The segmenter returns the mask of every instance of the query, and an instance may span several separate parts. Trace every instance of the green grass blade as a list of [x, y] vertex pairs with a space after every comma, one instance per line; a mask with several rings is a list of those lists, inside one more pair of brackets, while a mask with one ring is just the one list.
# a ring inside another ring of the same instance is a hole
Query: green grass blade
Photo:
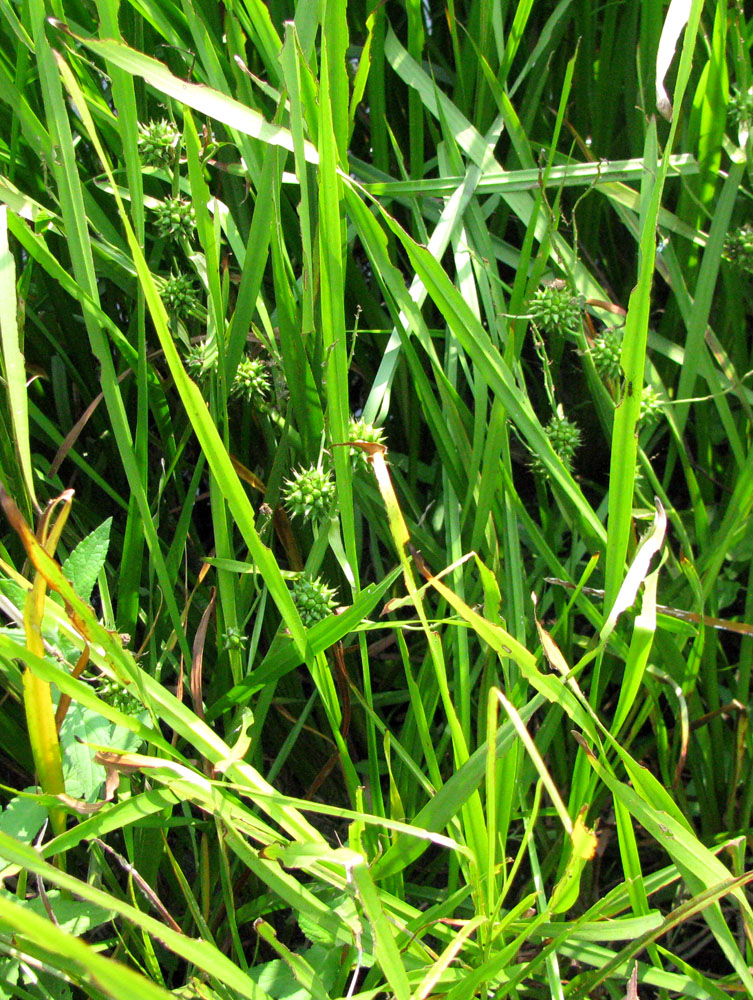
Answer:
[[8, 245], [8, 209], [3, 204], [0, 208], [0, 335], [2, 346], [3, 369], [7, 388], [8, 401], [13, 433], [26, 492], [32, 504], [37, 505], [33, 475], [30, 445], [25, 365], [16, 317], [17, 304], [16, 299], [15, 264]]

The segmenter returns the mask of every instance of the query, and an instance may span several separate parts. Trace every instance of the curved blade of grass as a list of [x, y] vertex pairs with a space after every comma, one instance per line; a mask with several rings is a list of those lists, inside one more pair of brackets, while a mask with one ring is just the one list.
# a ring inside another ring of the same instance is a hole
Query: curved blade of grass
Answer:
[[[326, 361], [326, 386], [327, 414], [332, 444], [339, 445], [346, 441], [350, 412], [348, 379], [349, 363], [345, 316], [345, 245], [346, 229], [343, 210], [343, 193], [338, 168], [346, 164], [346, 147], [348, 132], [348, 79], [345, 71], [348, 36], [344, 2], [327, 3], [322, 24], [321, 68], [319, 94], [318, 146], [320, 151], [319, 182], [319, 236], [318, 245], [322, 332], [322, 347]], [[357, 594], [359, 574], [353, 511], [353, 476], [349, 448], [336, 447], [333, 455], [341, 521], [347, 562], [343, 568], [351, 586]]]
[[[481, 175], [476, 186], [476, 192], [486, 194], [525, 191], [576, 186], [602, 188], [602, 193], [620, 203], [633, 206], [635, 202], [635, 192], [625, 186], [625, 181], [642, 179], [645, 169], [642, 157], [626, 160], [599, 160], [595, 162], [575, 162], [562, 165], [552, 164], [543, 177], [538, 167], [503, 171], [496, 168]], [[378, 174], [369, 164], [352, 158], [353, 173], [359, 180], [363, 188], [372, 195], [389, 198], [426, 197], [449, 197], [462, 185], [464, 178], [459, 175], [443, 175], [418, 181], [399, 181], [386, 178], [370, 180]], [[704, 243], [702, 235], [667, 210], [663, 210], [662, 226]], [[686, 176], [698, 173], [698, 165], [692, 154], [675, 154], [670, 157], [670, 169]]]
[[[311, 208], [312, 200], [309, 175], [304, 153], [305, 140], [304, 124], [307, 119], [315, 141], [319, 131], [319, 120], [316, 110], [316, 83], [302, 53], [295, 23], [289, 21], [285, 26], [285, 39], [280, 58], [290, 102], [290, 125], [295, 151], [295, 169], [299, 184], [300, 198], [298, 213], [300, 223], [303, 263], [302, 269], [304, 277], [301, 330], [307, 333], [315, 329], [314, 312], [314, 255], [312, 233], [314, 226]], [[304, 106], [308, 111], [304, 115]]]
[[651, 650], [656, 629], [656, 601], [658, 581], [658, 569], [646, 577], [641, 613], [636, 618], [628, 656], [625, 665], [618, 703], [610, 727], [612, 734], [616, 736], [628, 715], [638, 694]]
[[666, 530], [667, 519], [662, 503], [656, 498], [656, 512], [651, 529], [642, 538], [629, 569], [622, 583], [599, 636], [602, 643], [606, 642], [613, 630], [620, 615], [634, 604], [639, 588], [646, 578], [651, 561], [656, 553], [660, 551]]
[[[133, 49], [123, 43], [112, 40], [99, 41], [74, 35], [76, 41], [93, 52], [132, 75], [140, 77], [161, 93], [244, 134], [268, 144], [279, 146], [293, 153], [294, 145], [290, 131], [282, 126], [270, 125], [260, 113], [213, 88], [187, 82], [176, 77], [159, 61]], [[307, 141], [304, 145], [304, 154], [308, 162], [315, 164], [319, 161], [318, 150]]]
[[[671, 857], [692, 892], [712, 891], [720, 884], [726, 884], [730, 879], [730, 873], [716, 856], [709, 851], [688, 829], [668, 812], [655, 807], [656, 798], [650, 801], [615, 777], [601, 763], [594, 753], [583, 744], [589, 763], [602, 781]], [[712, 906], [704, 911], [704, 916], [720, 947], [748, 990], [753, 992], [753, 978], [717, 903], [712, 901]], [[724, 890], [731, 893], [739, 904], [745, 921], [749, 927], [753, 927], [753, 911], [739, 887]]]
[[[37, 59], [51, 134], [58, 145], [60, 157], [53, 157], [53, 172], [58, 188], [67, 242], [77, 283], [85, 290], [90, 299], [98, 302], [99, 298], [87, 209], [93, 204], [81, 182], [74, 143], [56, 59], [61, 62], [50, 47], [45, 34], [45, 12], [38, 0], [32, 0], [32, 15]], [[184, 657], [190, 660], [190, 653], [174, 593], [173, 581], [169, 579], [141, 475], [139, 457], [134, 448], [131, 430], [117, 379], [111, 350], [104, 335], [104, 328], [84, 309], [84, 319], [92, 351], [102, 369], [101, 384], [119, 453], [133, 495], [137, 499], [141, 520], [140, 528], [147, 541], [168, 612]], [[80, 89], [76, 83], [77, 109], [91, 121], [88, 105]]]
[[277, 953], [290, 969], [296, 981], [312, 1000], [330, 1000], [327, 990], [315, 970], [303, 956], [292, 951], [280, 940], [274, 928], [264, 920], [259, 919], [254, 924], [254, 929], [261, 939], [266, 942], [273, 951]]
[[10, 414], [13, 430], [13, 437], [27, 493], [33, 505], [37, 506], [32, 468], [29, 431], [25, 365], [16, 317], [17, 304], [16, 299], [15, 263], [8, 244], [8, 208], [0, 204], [0, 338]]
[[56, 854], [68, 852], [83, 842], [95, 837], [102, 837], [111, 831], [124, 830], [128, 827], [170, 809], [179, 804], [179, 799], [166, 788], [159, 787], [116, 802], [106, 804], [94, 815], [84, 819], [61, 834], [45, 843], [40, 850], [41, 856], [52, 859]]
[[[50, 684], [33, 672], [27, 665], [23, 673], [23, 694], [28, 733], [38, 779], [45, 793], [55, 795], [65, 793], [61, 750]], [[40, 523], [40, 541], [36, 538], [11, 499], [0, 483], [0, 502], [13, 530], [17, 532], [32, 562], [34, 553], [53, 554], [70, 510], [73, 492], [69, 490], [48, 507]], [[31, 654], [43, 658], [45, 654], [42, 629], [47, 582], [43, 573], [37, 570], [31, 589], [27, 592], [24, 607], [24, 628], [27, 649]], [[66, 825], [65, 815], [59, 809], [50, 809], [50, 820], [56, 834], [62, 833]], [[64, 506], [51, 528], [49, 519], [59, 500]]]
[[[388, 283], [403, 314], [391, 334], [375, 377], [373, 387], [364, 408], [364, 418], [370, 421], [382, 421], [389, 406], [390, 389], [400, 357], [401, 343], [404, 339], [403, 326], [406, 320], [431, 359], [439, 380], [446, 379], [430, 337], [423, 335], [421, 324], [416, 322], [416, 307], [421, 308], [426, 298], [427, 289], [419, 274], [415, 275], [406, 293], [402, 274], [399, 285], [393, 280], [394, 270], [387, 259], [377, 270], [382, 280]], [[481, 174], [478, 168], [472, 166], [450, 194], [427, 244], [430, 254], [439, 260], [444, 255], [453, 233], [469, 204]], [[379, 242], [373, 236], [366, 247], [376, 265], [381, 255]], [[364, 240], [364, 230], [360, 234]]]
[[[99, 655], [94, 647], [101, 647], [108, 668], [115, 673], [121, 683], [135, 682], [143, 703], [154, 713], [158, 713], [160, 720], [180, 733], [201, 755], [214, 764], [232, 760], [232, 751], [217, 734], [156, 680], [138, 667], [132, 654], [124, 649], [120, 637], [104, 628], [98, 620], [94, 612], [78, 595], [63, 575], [59, 566], [41, 546], [29, 544], [27, 553], [34, 566], [50, 588], [60, 594], [66, 604], [66, 613], [78, 632], [91, 646], [92, 659], [96, 662]], [[255, 769], [244, 763], [234, 762], [225, 769], [228, 777], [251, 789], [269, 792], [273, 789]], [[284, 814], [277, 815], [276, 820], [296, 838], [320, 840], [322, 836], [294, 810], [283, 810]], [[157, 741], [164, 747], [165, 741], [160, 736]]]
[[[394, 34], [390, 32], [385, 50], [394, 69], [406, 84], [420, 93], [425, 107], [429, 112], [449, 125], [458, 145], [481, 171], [480, 183], [486, 173], [491, 172], [498, 176], [503, 172], [495, 157], [494, 143], [481, 135], [450, 100], [435, 87], [433, 82], [401, 45]], [[525, 226], [532, 226], [532, 233], [547, 249], [557, 267], [572, 275], [579, 292], [589, 299], [605, 300], [609, 298], [579, 259], [577, 254], [558, 233], [552, 233], [549, 221], [538, 209], [538, 201], [525, 192], [505, 191], [503, 195], [506, 204]], [[561, 0], [560, 7], [563, 11], [572, 0]]]
[[680, 36], [688, 21], [691, 10], [691, 0], [671, 0], [666, 16], [659, 43], [656, 64], [656, 102], [658, 110], [667, 120], [671, 121], [673, 116], [673, 107], [664, 85], [665, 78], [675, 54], [676, 46]]
[[[72, 675], [66, 670], [50, 659], [45, 659], [31, 650], [25, 649], [7, 636], [0, 634], [0, 654], [10, 659], [21, 659], [30, 672], [48, 684], [55, 684], [63, 694], [67, 695], [74, 701], [104, 717], [118, 726], [130, 730], [142, 740], [153, 744], [171, 756], [175, 756], [176, 752], [158, 731], [146, 725], [137, 717], [121, 712], [98, 697], [89, 685]], [[91, 657], [94, 662], [102, 661], [102, 657], [93, 648]]]
[[[535, 454], [539, 456], [577, 518], [586, 537], [596, 548], [604, 544], [605, 534], [603, 527], [577, 485], [553, 449], [530, 404], [515, 381], [510, 370], [482, 326], [438, 262], [428, 250], [414, 242], [397, 221], [377, 205], [381, 217], [407, 253], [411, 263], [455, 336], [474, 364], [501, 399], [508, 413]], [[368, 253], [373, 239], [374, 218], [356, 193], [355, 186], [349, 191], [346, 184], [346, 196], [350, 214]]]
[[[462, 804], [483, 781], [488, 761], [489, 746], [485, 741], [468, 759], [465, 764], [455, 771], [423, 808], [418, 811], [411, 821], [418, 827], [432, 831], [439, 831], [445, 828], [458, 813]], [[401, 834], [372, 866], [372, 875], [376, 881], [401, 871], [421, 856], [427, 846]], [[516, 732], [509, 722], [501, 726], [496, 732], [494, 752], [499, 759], [506, 754], [516, 739]], [[518, 708], [518, 715], [526, 722], [545, 702], [544, 696], [537, 695], [522, 708]]]
[[20, 952], [24, 952], [24, 942], [30, 942], [48, 956], [50, 964], [54, 966], [64, 955], [66, 964], [72, 968], [69, 974], [76, 974], [84, 988], [95, 982], [99, 992], [113, 1000], [169, 1000], [171, 993], [148, 978], [132, 969], [103, 955], [96, 949], [79, 938], [60, 929], [48, 919], [17, 903], [12, 895], [3, 893], [0, 897], [0, 918], [5, 928], [12, 929], [17, 936], [17, 946]]
[[[342, 612], [312, 626], [307, 633], [313, 655], [319, 654], [341, 640], [365, 620], [379, 603], [401, 573], [401, 567], [396, 567], [378, 584], [370, 584], [361, 591], [353, 604]], [[245, 703], [254, 693], [283, 676], [304, 662], [299, 649], [292, 642], [286, 642], [283, 648], [272, 648], [257, 669], [243, 681], [224, 694], [219, 701], [208, 709], [207, 716], [209, 720], [221, 716], [230, 706]]]
[[[595, 967], [596, 971], [583, 973], [564, 991], [568, 1000], [575, 997], [579, 1000], [599, 982], [604, 972], [623, 979], [628, 973], [632, 958], [639, 954], [641, 949], [650, 947], [657, 938], [678, 926], [735, 888], [738, 883], [750, 879], [750, 873], [738, 879], [729, 879], [685, 902], [663, 918], [658, 913], [634, 922], [632, 918], [616, 920], [604, 919], [592, 924], [586, 933], [581, 936], [581, 918], [568, 927], [561, 924], [541, 925], [532, 936], [534, 941], [542, 940], [543, 946], [532, 961], [526, 963], [497, 991], [500, 998], [509, 995], [525, 979], [532, 976], [550, 953], [557, 952]], [[692, 977], [693, 970], [684, 969], [685, 975], [639, 965], [640, 982], [704, 1000], [710, 996], [717, 1000], [723, 1000], [727, 993], [707, 980], [697, 987]], [[623, 932], [615, 926], [624, 924], [626, 928], [634, 923], [635, 932], [624, 936], [632, 938], [631, 943], [617, 953], [590, 942], [609, 939], [599, 935], [610, 934], [610, 928], [614, 928], [618, 935], [616, 940], [623, 940]], [[601, 907], [603, 900], [583, 916], [598, 915], [594, 911]], [[559, 931], [552, 940], [552, 930]], [[615, 963], [616, 955], [620, 955], [620, 961]]]
[[598, 969], [579, 978], [578, 982], [565, 991], [565, 996], [570, 1000], [580, 1000], [590, 995], [596, 987], [629, 963], [630, 959], [638, 955], [644, 949], [674, 928], [691, 919], [697, 914], [706, 912], [709, 906], [716, 905], [725, 896], [741, 889], [753, 879], [753, 872], [748, 872], [736, 878], [729, 877], [701, 892], [674, 909], [658, 926], [647, 930], [607, 961], [599, 963]]
[[[678, 120], [675, 116], [664, 149], [664, 153], [654, 177], [657, 143], [655, 122], [648, 128], [644, 155], [647, 169], [645, 189], [645, 209], [642, 213], [639, 264], [637, 282], [630, 297], [626, 320], [621, 364], [625, 379], [624, 396], [615, 413], [611, 454], [608, 529], [609, 537], [606, 554], [605, 575], [605, 606], [611, 607], [619, 588], [626, 555], [631, 521], [637, 450], [636, 427], [640, 412], [640, 400], [644, 377], [646, 347], [656, 255], [656, 230], [660, 205], [676, 133]], [[703, 0], [692, 0], [692, 8], [686, 30], [675, 91], [675, 104], [681, 104], [689, 78]], [[597, 683], [594, 705], [598, 707], [599, 691]]]
[[[391, 534], [403, 569], [403, 577], [406, 589], [416, 610], [428, 643], [429, 657], [448, 723], [455, 766], [460, 767], [467, 762], [469, 755], [468, 744], [464, 734], [450, 690], [443, 650], [436, 633], [430, 628], [419, 590], [416, 586], [408, 553], [410, 538], [385, 460], [386, 448], [382, 445], [363, 446], [368, 452], [382, 498], [387, 512]], [[468, 801], [461, 806], [467, 840], [474, 854], [475, 863], [478, 869], [485, 871], [487, 842], [484, 817], [479, 794], [473, 790]]]
[[410, 1000], [411, 990], [407, 972], [396, 941], [396, 930], [388, 919], [381, 903], [380, 896], [368, 865], [363, 864], [353, 867], [352, 878], [366, 917], [373, 931], [375, 943], [375, 953], [385, 977], [396, 1000]]
[[[693, 395], [702, 360], [707, 354], [703, 341], [707, 327], [726, 237], [738, 198], [738, 190], [747, 169], [747, 161], [741, 154], [732, 164], [725, 180], [721, 194], [716, 201], [707, 243], [699, 271], [685, 345], [685, 355], [676, 391], [678, 405], [674, 411], [679, 434], [683, 433], [689, 413], [689, 405], [683, 401]], [[669, 481], [672, 468], [667, 468], [665, 482]]]
[[[57, 869], [42, 859], [32, 847], [22, 844], [0, 831], [0, 856], [13, 863], [44, 878], [46, 884], [56, 885], [109, 912], [113, 911], [160, 942], [176, 955], [203, 970], [218, 981], [249, 1000], [268, 1000], [266, 993], [213, 945], [177, 932], [162, 922], [111, 895]], [[59, 932], [62, 949], [73, 947], [70, 936]], [[88, 947], [81, 944], [81, 955], [88, 957]], [[48, 935], [54, 928], [45, 920]], [[152, 995], [164, 997], [164, 993], [160, 991]], [[96, 962], [91, 970], [101, 967]], [[97, 955], [101, 963], [108, 961]], [[137, 983], [142, 977], [130, 980]], [[131, 970], [130, 977], [137, 977]], [[12, 905], [0, 901], [3, 906]]]

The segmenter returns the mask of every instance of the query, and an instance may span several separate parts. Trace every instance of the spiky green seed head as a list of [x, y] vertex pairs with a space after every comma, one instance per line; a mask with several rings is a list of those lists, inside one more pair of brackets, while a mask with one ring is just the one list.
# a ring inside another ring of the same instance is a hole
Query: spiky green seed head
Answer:
[[535, 292], [528, 311], [536, 324], [545, 334], [561, 334], [579, 329], [583, 307], [583, 298], [574, 295], [566, 284], [558, 281], [541, 287]]
[[563, 415], [555, 414], [547, 425], [546, 431], [553, 448], [560, 457], [565, 465], [570, 468], [575, 454], [581, 443], [581, 431], [575, 423]]
[[748, 224], [726, 234], [723, 253], [724, 258], [743, 270], [753, 274], [753, 229]]
[[180, 133], [173, 123], [163, 118], [159, 121], [152, 120], [145, 125], [139, 123], [138, 147], [143, 163], [147, 166], [165, 169], [173, 164], [181, 138]]
[[662, 398], [658, 392], [650, 385], [645, 385], [642, 391], [639, 421], [644, 426], [651, 426], [659, 420], [663, 412], [663, 403]]
[[196, 381], [201, 381], [212, 371], [216, 369], [218, 358], [216, 348], [205, 339], [191, 346], [184, 359], [185, 366], [190, 376]]
[[290, 479], [285, 481], [283, 495], [286, 506], [293, 516], [321, 519], [327, 514], [335, 494], [335, 485], [329, 472], [317, 467], [310, 467], [294, 471]]
[[168, 312], [178, 318], [185, 318], [199, 303], [192, 277], [185, 275], [177, 275], [171, 274], [165, 283], [161, 293], [163, 301]]
[[158, 234], [162, 237], [170, 236], [183, 237], [189, 239], [193, 236], [196, 226], [195, 212], [191, 203], [181, 198], [168, 198], [154, 209], [156, 216], [156, 226]]
[[240, 650], [244, 649], [248, 641], [248, 637], [238, 628], [232, 627], [227, 629], [224, 635], [223, 648], [226, 650]]
[[[384, 433], [382, 427], [377, 427], [361, 419], [351, 418], [348, 425], [348, 440], [384, 444]], [[351, 447], [350, 451], [354, 466], [358, 470], [366, 470], [369, 466], [368, 455], [361, 447]]]
[[[572, 469], [574, 456], [581, 443], [581, 432], [577, 425], [562, 414], [555, 414], [550, 420], [544, 429], [552, 447], [568, 470]], [[538, 475], [546, 476], [546, 468], [537, 454], [532, 458], [531, 465], [532, 470]]]
[[607, 330], [592, 343], [591, 353], [595, 368], [602, 379], [618, 380], [620, 373], [620, 362], [623, 336], [622, 329], [612, 328]]
[[240, 363], [234, 377], [230, 392], [231, 396], [243, 398], [250, 403], [253, 399], [263, 400], [269, 392], [270, 382], [266, 364], [261, 358], [253, 359], [245, 356]]
[[308, 628], [330, 615], [334, 609], [336, 590], [327, 586], [320, 578], [311, 579], [303, 575], [293, 582], [291, 594], [305, 627]]
[[97, 685], [97, 695], [107, 704], [131, 717], [137, 716], [143, 709], [142, 703], [136, 696], [129, 687], [125, 687], [113, 678], [102, 676]]
[[728, 114], [733, 121], [739, 126], [750, 129], [753, 124], [753, 86], [747, 91], [742, 91], [739, 87], [734, 87], [727, 106]]

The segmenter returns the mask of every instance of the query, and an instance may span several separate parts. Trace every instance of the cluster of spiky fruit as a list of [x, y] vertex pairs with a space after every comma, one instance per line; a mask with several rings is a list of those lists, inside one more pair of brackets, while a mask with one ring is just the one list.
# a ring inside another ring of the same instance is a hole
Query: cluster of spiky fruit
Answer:
[[146, 124], [139, 124], [138, 148], [143, 162], [146, 166], [164, 169], [172, 165], [180, 142], [181, 137], [179, 132], [173, 123], [163, 118], [159, 121], [152, 120]]
[[166, 280], [161, 293], [163, 301], [168, 312], [177, 318], [183, 318], [198, 306], [198, 300], [193, 279], [189, 275], [171, 274]]
[[[384, 433], [381, 427], [377, 427], [361, 418], [357, 419], [351, 418], [348, 425], [348, 440], [384, 445]], [[368, 468], [368, 454], [362, 447], [352, 446], [350, 450], [355, 468], [363, 470]]]
[[649, 426], [655, 423], [662, 416], [663, 408], [663, 403], [661, 395], [650, 385], [645, 385], [641, 395], [641, 402], [639, 420], [644, 426]]
[[745, 225], [727, 234], [724, 245], [723, 257], [737, 266], [742, 270], [753, 273], [753, 227]]
[[195, 380], [199, 382], [217, 367], [217, 354], [216, 347], [205, 338], [196, 343], [192, 344], [185, 356], [184, 362], [189, 375]]
[[305, 627], [310, 627], [330, 615], [334, 609], [336, 590], [327, 586], [319, 577], [312, 579], [302, 574], [292, 583], [291, 594]]
[[270, 385], [267, 366], [264, 360], [260, 358], [251, 358], [246, 356], [241, 361], [236, 371], [230, 391], [231, 396], [243, 398], [250, 403], [253, 399], [262, 400], [268, 395]]
[[561, 335], [579, 328], [583, 309], [583, 300], [574, 294], [564, 282], [557, 281], [544, 285], [537, 289], [529, 305], [529, 315], [544, 333]]
[[623, 333], [619, 328], [611, 328], [604, 331], [602, 335], [596, 338], [591, 346], [591, 355], [596, 369], [601, 378], [615, 380], [620, 376], [620, 363], [622, 347]]
[[328, 513], [335, 494], [335, 485], [330, 472], [315, 466], [292, 471], [291, 478], [285, 481], [283, 496], [287, 507], [293, 516], [320, 519]]
[[[544, 428], [546, 434], [553, 449], [567, 469], [571, 471], [575, 454], [581, 443], [581, 431], [575, 423], [561, 413], [555, 413]], [[543, 476], [547, 474], [546, 469], [539, 456], [535, 454], [531, 461], [531, 467], [535, 474]]]
[[753, 123], [753, 87], [746, 91], [734, 86], [727, 106], [729, 116], [738, 124], [749, 129]]
[[155, 206], [154, 211], [156, 215], [156, 228], [159, 236], [163, 237], [172, 236], [190, 239], [193, 235], [196, 227], [196, 218], [193, 206], [188, 200], [177, 198], [169, 198]]

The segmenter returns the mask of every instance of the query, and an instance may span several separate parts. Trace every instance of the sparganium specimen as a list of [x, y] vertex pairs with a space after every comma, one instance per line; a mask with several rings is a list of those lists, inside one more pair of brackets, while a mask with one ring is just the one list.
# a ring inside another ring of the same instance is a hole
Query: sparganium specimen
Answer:
[[330, 472], [318, 467], [310, 467], [293, 471], [290, 479], [286, 480], [283, 494], [286, 506], [293, 516], [321, 518], [327, 514], [335, 494], [335, 485]]
[[327, 586], [319, 577], [311, 579], [302, 574], [292, 585], [292, 597], [301, 617], [304, 626], [309, 627], [329, 616], [335, 607], [335, 600], [336, 590]]

